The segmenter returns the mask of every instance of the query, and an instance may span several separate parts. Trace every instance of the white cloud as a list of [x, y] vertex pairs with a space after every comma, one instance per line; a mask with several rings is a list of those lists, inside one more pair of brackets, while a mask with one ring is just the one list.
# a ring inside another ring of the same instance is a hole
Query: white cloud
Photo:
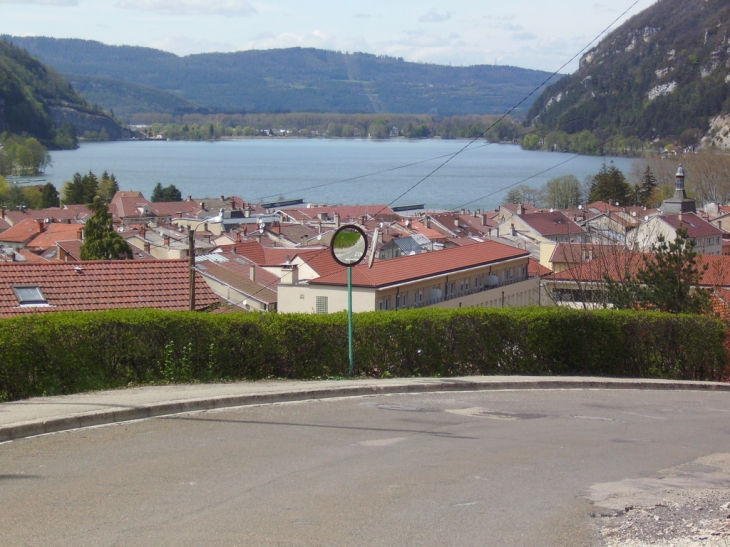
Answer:
[[78, 0], [0, 0], [0, 4], [14, 4], [35, 5], [64, 6], [78, 6], [79, 3]]
[[215, 15], [248, 17], [258, 13], [257, 9], [246, 0], [119, 0], [115, 6], [125, 9], [136, 9], [146, 11], [152, 11], [168, 15]]
[[453, 12], [439, 12], [434, 8], [419, 18], [419, 22], [440, 22], [445, 21], [451, 18]]
[[369, 14], [365, 13], [357, 13], [354, 17], [359, 19], [363, 19], [373, 17]]
[[537, 36], [534, 34], [530, 32], [524, 32], [520, 33], [516, 33], [512, 35], [512, 39], [518, 41], [523, 41], [536, 40]]
[[524, 30], [524, 27], [521, 25], [517, 25], [510, 23], [499, 22], [501, 23], [492, 23], [489, 25], [491, 28], [495, 28], [509, 31], [514, 32], [518, 32]]

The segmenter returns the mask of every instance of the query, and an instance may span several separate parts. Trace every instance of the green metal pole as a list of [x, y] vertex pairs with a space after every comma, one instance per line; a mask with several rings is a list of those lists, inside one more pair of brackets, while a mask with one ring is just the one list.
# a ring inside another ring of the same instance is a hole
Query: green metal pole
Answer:
[[348, 267], [348, 333], [349, 355], [349, 375], [353, 377], [354, 371], [353, 339], [353, 327], [352, 304], [352, 267]]

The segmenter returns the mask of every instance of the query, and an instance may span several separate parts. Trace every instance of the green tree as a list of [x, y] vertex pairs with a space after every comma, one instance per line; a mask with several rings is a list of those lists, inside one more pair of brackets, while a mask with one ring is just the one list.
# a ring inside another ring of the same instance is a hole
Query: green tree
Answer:
[[630, 201], [631, 187], [622, 172], [612, 164], [609, 166], [604, 163], [599, 172], [591, 180], [588, 202], [603, 201], [615, 204], [625, 205]]
[[182, 201], [182, 195], [180, 190], [174, 185], [169, 185], [163, 188], [161, 183], [157, 183], [153, 190], [150, 200], [152, 202], [177, 202]]
[[532, 188], [526, 185], [521, 185], [510, 190], [507, 195], [504, 201], [505, 204], [516, 204], [521, 203], [536, 206], [542, 201], [542, 191], [539, 189]]
[[108, 210], [108, 205], [97, 195], [89, 206], [93, 213], [92, 217], [87, 220], [84, 231], [84, 239], [80, 251], [81, 260], [113, 260], [134, 257], [129, 245], [114, 229], [112, 216]]
[[22, 187], [16, 184], [11, 184], [9, 188], [8, 194], [6, 200], [6, 205], [8, 209], [26, 208], [29, 207], [29, 204]]
[[59, 194], [55, 187], [52, 183], [48, 183], [43, 186], [41, 193], [41, 208], [59, 207], [60, 203]]
[[657, 180], [648, 164], [641, 179], [641, 182], [635, 187], [636, 201], [636, 205], [647, 206], [657, 186]]
[[78, 172], [74, 174], [72, 181], [65, 181], [62, 190], [63, 197], [62, 201], [65, 205], [78, 204], [84, 204], [84, 191], [82, 177]]
[[534, 133], [524, 136], [522, 147], [527, 150], [537, 150], [540, 145], [540, 139], [538, 135]]
[[96, 176], [91, 171], [87, 174], [82, 176], [79, 172], [75, 173], [72, 181], [65, 182], [62, 191], [63, 196], [62, 201], [64, 205], [79, 204], [87, 204], [92, 203], [94, 199], [99, 193], [99, 182]]
[[642, 263], [637, 272], [633, 273], [627, 262], [622, 280], [611, 280], [606, 274], [608, 300], [617, 308], [629, 309], [636, 307], [670, 313], [689, 313], [702, 314], [711, 311], [709, 292], [698, 287], [703, 274], [708, 268], [707, 263], [701, 269], [696, 262], [697, 254], [694, 250], [694, 241], [688, 237], [687, 229], [679, 228], [675, 239], [669, 243], [661, 234], [657, 239], [657, 243], [652, 246], [651, 253], [642, 256]]
[[582, 200], [583, 193], [580, 181], [573, 175], [569, 175], [553, 179], [547, 182], [543, 190], [543, 194], [546, 206], [555, 209], [562, 209], [578, 207]]
[[4, 203], [6, 202], [10, 187], [6, 179], [0, 174], [0, 202]]
[[28, 208], [37, 210], [43, 208], [43, 204], [42, 193], [41, 189], [37, 186], [26, 186], [22, 188], [22, 189]]
[[114, 196], [119, 190], [119, 186], [114, 174], [109, 175], [105, 170], [102, 175], [98, 190], [98, 194], [106, 203], [110, 203]]
[[644, 257], [644, 265], [637, 274], [637, 281], [642, 285], [640, 294], [643, 307], [669, 313], [707, 313], [710, 309], [709, 293], [703, 289], [697, 288], [707, 265], [700, 269], [696, 261], [697, 254], [694, 250], [694, 240], [688, 237], [687, 229], [679, 228], [675, 240], [669, 242], [660, 234], [656, 244], [652, 246], [653, 256]]

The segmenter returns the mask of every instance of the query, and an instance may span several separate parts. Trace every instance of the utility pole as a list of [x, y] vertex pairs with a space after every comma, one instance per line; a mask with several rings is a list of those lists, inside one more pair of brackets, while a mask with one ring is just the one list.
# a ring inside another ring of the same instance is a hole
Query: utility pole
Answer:
[[195, 311], [195, 255], [194, 234], [194, 230], [188, 227], [188, 242], [189, 246], [188, 250], [189, 256], [189, 307], [190, 311]]

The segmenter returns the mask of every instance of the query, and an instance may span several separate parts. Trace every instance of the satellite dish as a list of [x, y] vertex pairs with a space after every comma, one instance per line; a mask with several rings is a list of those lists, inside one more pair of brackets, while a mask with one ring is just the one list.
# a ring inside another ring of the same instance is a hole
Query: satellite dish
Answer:
[[319, 233], [316, 237], [317, 240], [320, 241], [321, 241], [322, 237], [321, 233], [320, 235]]

